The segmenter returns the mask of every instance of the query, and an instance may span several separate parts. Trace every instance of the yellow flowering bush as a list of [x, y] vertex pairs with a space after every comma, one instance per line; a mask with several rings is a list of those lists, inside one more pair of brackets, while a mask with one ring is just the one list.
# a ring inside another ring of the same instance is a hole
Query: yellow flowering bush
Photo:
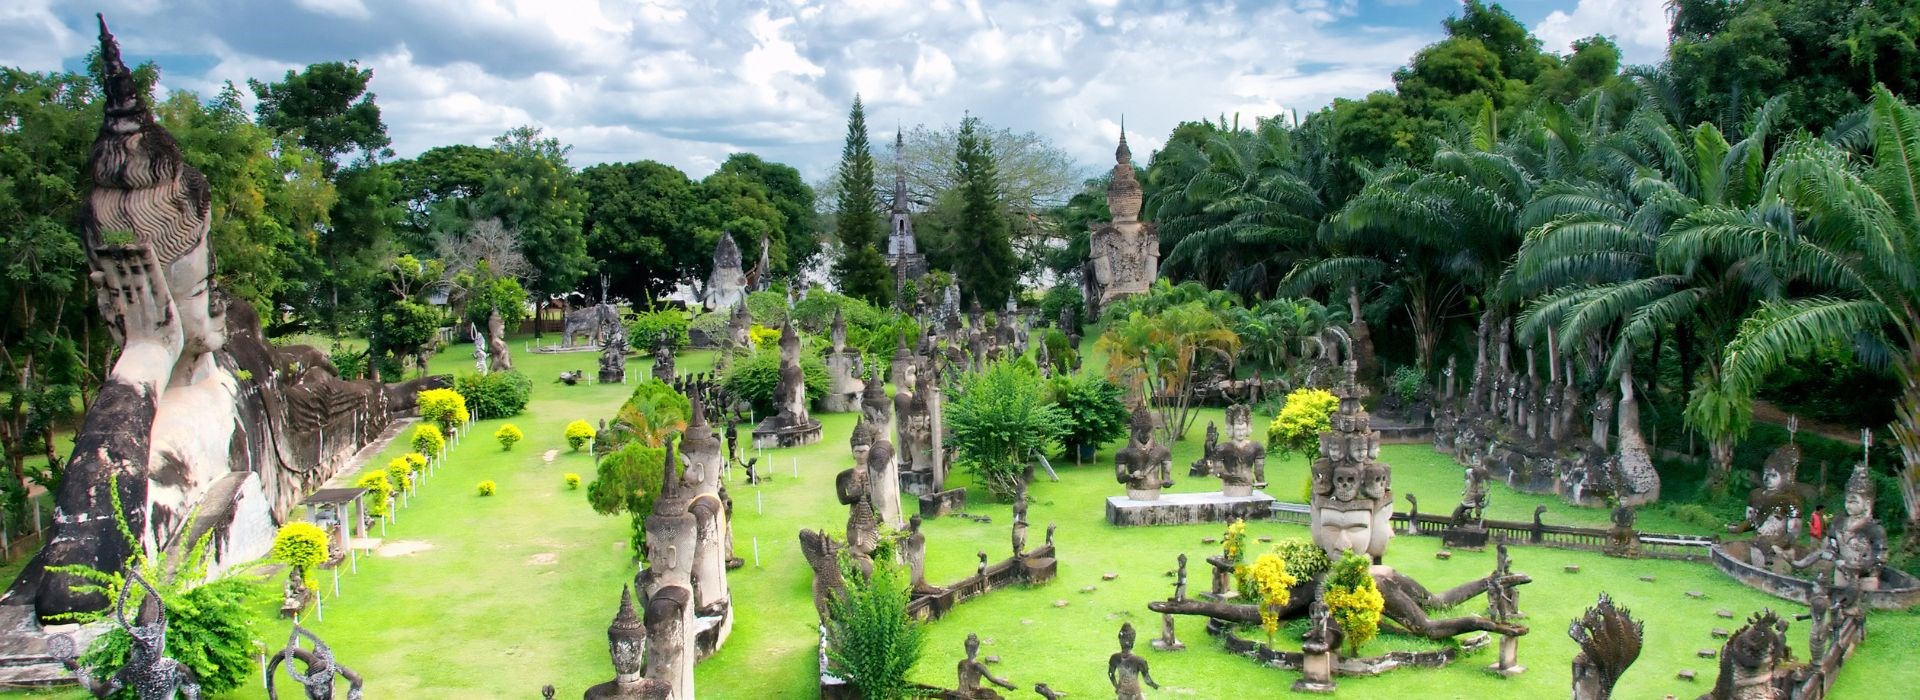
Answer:
[[778, 342], [781, 335], [780, 329], [767, 327], [755, 323], [749, 329], [749, 337], [754, 347], [767, 347]]
[[409, 463], [412, 472], [417, 473], [424, 470], [428, 462], [427, 457], [419, 452], [410, 452], [401, 456]]
[[1283, 407], [1269, 425], [1267, 448], [1269, 452], [1281, 455], [1296, 454], [1311, 456], [1317, 452], [1319, 435], [1331, 429], [1330, 416], [1338, 406], [1338, 398], [1328, 391], [1303, 387], [1288, 394]]
[[514, 444], [522, 440], [525, 437], [523, 431], [511, 423], [502, 425], [494, 434], [494, 437], [502, 447], [503, 451], [510, 450]]
[[466, 423], [470, 418], [465, 397], [455, 390], [442, 388], [421, 391], [418, 396], [419, 411], [422, 421], [436, 423], [444, 430], [450, 430]]
[[1331, 615], [1344, 631], [1350, 655], [1357, 655], [1359, 648], [1376, 636], [1384, 608], [1384, 600], [1370, 572], [1370, 562], [1367, 557], [1348, 551], [1335, 563], [1324, 585], [1323, 599], [1328, 605]]
[[1246, 534], [1246, 524], [1244, 519], [1236, 519], [1227, 529], [1223, 538], [1223, 551], [1225, 558], [1229, 561], [1238, 562], [1242, 561], [1245, 552]]
[[414, 451], [424, 454], [438, 454], [443, 451], [446, 444], [446, 439], [438, 426], [432, 423], [422, 422], [416, 426], [410, 444]]
[[1248, 571], [1257, 599], [1262, 627], [1271, 641], [1278, 628], [1280, 610], [1290, 603], [1290, 587], [1299, 580], [1288, 572], [1287, 562], [1277, 553], [1269, 552], [1258, 556]]
[[288, 565], [290, 569], [290, 575], [303, 581], [309, 577], [312, 569], [328, 559], [329, 534], [316, 524], [305, 521], [294, 521], [282, 526], [277, 532], [271, 551], [272, 558]]
[[572, 451], [578, 451], [595, 437], [596, 431], [593, 425], [584, 420], [575, 420], [566, 425], [564, 431], [565, 438]]
[[576, 473], [565, 473], [563, 476], [565, 483], [570, 490], [577, 490], [580, 486], [582, 480], [580, 475]]
[[356, 485], [362, 488], [369, 489], [364, 501], [367, 514], [377, 518], [383, 518], [389, 514], [389, 499], [393, 491], [392, 483], [384, 471], [365, 473], [356, 481]]
[[479, 495], [484, 497], [494, 495], [497, 489], [497, 485], [495, 481], [491, 480], [483, 480], [477, 484], [477, 490]]
[[411, 462], [404, 457], [395, 457], [386, 467], [386, 474], [391, 484], [398, 490], [404, 491], [411, 488], [412, 482], [411, 474], [412, 470]]

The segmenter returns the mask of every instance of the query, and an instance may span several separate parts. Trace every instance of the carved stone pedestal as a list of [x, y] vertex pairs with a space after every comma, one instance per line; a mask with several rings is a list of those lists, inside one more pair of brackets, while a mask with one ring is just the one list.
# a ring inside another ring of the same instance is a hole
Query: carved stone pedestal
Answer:
[[1054, 579], [1057, 574], [1057, 560], [1053, 557], [1045, 557], [1034, 556], [1021, 559], [1025, 580], [1030, 585], [1042, 585]]
[[1488, 541], [1488, 531], [1481, 525], [1468, 525], [1459, 527], [1451, 527], [1442, 531], [1443, 545], [1449, 548], [1459, 549], [1480, 550], [1484, 549]]
[[1150, 499], [1137, 498], [1130, 488], [1128, 497], [1114, 496], [1107, 498], [1107, 520], [1110, 524], [1126, 526], [1207, 523], [1228, 523], [1238, 520], [1263, 520], [1271, 517], [1275, 498], [1257, 491], [1245, 496], [1231, 496], [1220, 492], [1159, 494]]
[[966, 499], [966, 489], [961, 487], [935, 493], [919, 496], [919, 513], [922, 519], [932, 519], [958, 511], [963, 509]]
[[1505, 677], [1512, 677], [1525, 672], [1526, 668], [1517, 663], [1517, 646], [1518, 638], [1514, 636], [1502, 636], [1499, 645], [1498, 660], [1487, 668], [1490, 671]]
[[1294, 692], [1325, 694], [1333, 693], [1337, 687], [1331, 676], [1335, 661], [1333, 652], [1303, 655], [1302, 670], [1302, 677], [1293, 684], [1292, 688]]
[[1186, 649], [1186, 645], [1178, 640], [1174, 633], [1174, 617], [1168, 613], [1163, 613], [1163, 633], [1161, 637], [1150, 642], [1153, 648], [1164, 652], [1179, 651]]
[[823, 432], [822, 425], [817, 421], [811, 420], [807, 423], [793, 426], [780, 426], [775, 423], [776, 419], [770, 418], [752, 432], [753, 446], [757, 449], [767, 449], [793, 447], [817, 443], [822, 439]]

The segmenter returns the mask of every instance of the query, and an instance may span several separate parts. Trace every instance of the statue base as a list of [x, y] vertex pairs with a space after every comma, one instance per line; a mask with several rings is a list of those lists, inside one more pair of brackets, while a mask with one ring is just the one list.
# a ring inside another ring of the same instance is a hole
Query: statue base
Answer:
[[919, 515], [924, 519], [932, 519], [964, 509], [966, 498], [966, 489], [963, 487], [919, 496]]
[[605, 384], [617, 384], [624, 383], [625, 379], [625, 374], [623, 369], [618, 371], [602, 369], [598, 373], [598, 383]]
[[785, 426], [776, 424], [774, 419], [767, 419], [752, 431], [753, 446], [757, 449], [787, 448], [817, 443], [822, 439], [823, 429], [819, 421], [808, 418], [805, 422], [795, 425]]
[[1171, 525], [1204, 523], [1228, 523], [1238, 519], [1257, 520], [1271, 518], [1275, 498], [1260, 492], [1241, 497], [1229, 496], [1219, 492], [1162, 494], [1152, 501], [1123, 496], [1108, 497], [1106, 507], [1107, 520], [1111, 525], [1127, 526]]
[[1450, 527], [1442, 531], [1443, 545], [1448, 548], [1475, 550], [1483, 550], [1486, 546], [1490, 535], [1483, 525], [1468, 525], [1459, 527]]
[[1159, 639], [1153, 639], [1150, 643], [1154, 649], [1165, 652], [1180, 651], [1186, 648], [1185, 644], [1176, 640], [1171, 641]]
[[[941, 484], [936, 484], [933, 473], [929, 470], [919, 470], [903, 469], [900, 474], [900, 482], [902, 490], [917, 497], [924, 498], [937, 496], [947, 493], [951, 490], [944, 490]], [[959, 489], [963, 494], [965, 489]], [[923, 518], [925, 513], [923, 509]]]

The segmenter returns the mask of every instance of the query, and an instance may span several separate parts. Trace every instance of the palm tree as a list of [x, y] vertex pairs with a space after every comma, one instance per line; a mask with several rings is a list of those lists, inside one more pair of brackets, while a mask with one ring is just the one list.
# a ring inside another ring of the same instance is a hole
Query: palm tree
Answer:
[[1153, 403], [1162, 416], [1162, 435], [1170, 443], [1182, 439], [1197, 416], [1192, 411], [1196, 379], [1218, 361], [1230, 377], [1241, 341], [1218, 312], [1199, 299], [1167, 307], [1151, 314], [1136, 310], [1123, 320], [1111, 324], [1097, 343], [1110, 354], [1109, 372], [1137, 390], [1141, 400]]
[[1860, 350], [1860, 356], [1890, 363], [1901, 388], [1892, 431], [1902, 451], [1901, 478], [1910, 544], [1920, 533], [1920, 114], [1880, 86], [1869, 106], [1871, 160], [1853, 156], [1831, 143], [1798, 138], [1766, 170], [1765, 188], [1760, 201], [1746, 208], [1712, 207], [1687, 220], [1672, 233], [1676, 252], [1747, 257], [1768, 261], [1791, 295], [1764, 305], [1744, 322], [1721, 356], [1730, 389], [1749, 394], [1769, 372], [1826, 344], [1848, 344]]

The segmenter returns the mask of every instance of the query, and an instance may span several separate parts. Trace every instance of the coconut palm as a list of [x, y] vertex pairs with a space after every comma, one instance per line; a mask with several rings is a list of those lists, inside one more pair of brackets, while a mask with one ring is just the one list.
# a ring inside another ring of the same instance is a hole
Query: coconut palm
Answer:
[[1880, 86], [1869, 105], [1871, 158], [1856, 157], [1830, 143], [1798, 138], [1768, 166], [1762, 199], [1747, 208], [1711, 207], [1678, 226], [1672, 235], [1675, 253], [1747, 257], [1767, 261], [1792, 294], [1764, 305], [1744, 322], [1721, 356], [1730, 390], [1749, 394], [1770, 371], [1823, 345], [1843, 343], [1857, 347], [1861, 357], [1890, 364], [1901, 386], [1893, 431], [1902, 453], [1901, 479], [1910, 539], [1920, 533], [1920, 114]]

